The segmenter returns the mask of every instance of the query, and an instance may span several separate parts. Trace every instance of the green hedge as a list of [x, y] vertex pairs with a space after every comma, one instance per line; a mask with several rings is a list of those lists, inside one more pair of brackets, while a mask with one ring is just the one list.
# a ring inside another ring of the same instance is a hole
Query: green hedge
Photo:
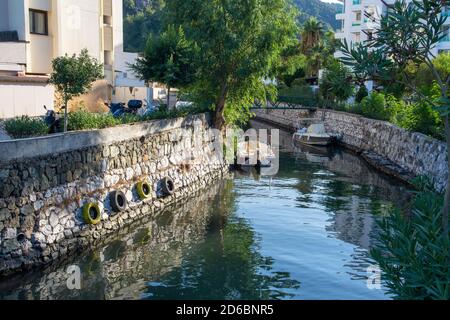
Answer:
[[5, 121], [5, 129], [8, 134], [13, 138], [17, 139], [26, 138], [45, 135], [49, 133], [49, 128], [43, 120], [39, 118], [31, 118], [27, 116], [23, 116], [18, 118], [12, 119]]
[[[204, 108], [200, 108], [195, 106], [185, 107], [169, 110], [164, 106], [158, 110], [145, 116], [139, 116], [131, 114], [126, 114], [120, 117], [115, 117], [110, 113], [92, 113], [82, 110], [69, 113], [68, 118], [68, 131], [89, 130], [100, 129], [117, 126], [118, 125], [134, 123], [153, 120], [183, 117], [210, 111]], [[13, 138], [25, 138], [46, 135], [49, 133], [49, 126], [40, 118], [31, 118], [26, 115], [21, 117], [5, 121], [5, 128], [8, 134]], [[63, 120], [61, 119], [61, 126], [60, 131], [62, 132]]]

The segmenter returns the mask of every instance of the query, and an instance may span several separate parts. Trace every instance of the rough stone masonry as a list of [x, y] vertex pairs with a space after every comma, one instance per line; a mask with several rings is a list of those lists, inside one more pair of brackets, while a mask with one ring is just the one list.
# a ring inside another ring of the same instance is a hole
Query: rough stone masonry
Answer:
[[407, 181], [416, 176], [428, 176], [433, 182], [436, 190], [443, 191], [446, 185], [447, 177], [447, 149], [444, 143], [422, 134], [405, 130], [387, 122], [365, 118], [359, 115], [329, 110], [310, 111], [301, 109], [254, 109], [257, 119], [266, 121], [293, 131], [300, 125], [306, 126], [311, 122], [301, 120], [306, 118], [319, 120], [324, 122], [326, 128], [329, 132], [336, 133], [342, 136], [342, 144], [347, 147], [361, 154], [370, 163], [389, 174]]
[[[78, 132], [41, 138], [0, 142], [0, 276], [4, 276], [67, 257], [90, 246], [136, 220], [150, 214], [161, 211], [168, 205], [188, 197], [198, 190], [205, 187], [228, 171], [228, 165], [224, 164], [215, 149], [215, 137], [209, 133], [210, 119], [206, 114], [183, 119], [163, 120], [94, 131]], [[102, 221], [97, 225], [87, 225], [82, 219], [82, 207], [89, 202], [98, 203], [102, 213]], [[128, 209], [120, 213], [113, 212], [109, 200], [109, 194], [115, 190], [123, 191], [128, 201]], [[172, 196], [162, 198], [157, 195], [158, 184], [165, 176], [174, 180], [176, 191]], [[153, 187], [151, 198], [143, 201], [139, 199], [135, 186], [141, 180], [147, 180]], [[186, 150], [191, 150], [189, 163], [185, 158]]]

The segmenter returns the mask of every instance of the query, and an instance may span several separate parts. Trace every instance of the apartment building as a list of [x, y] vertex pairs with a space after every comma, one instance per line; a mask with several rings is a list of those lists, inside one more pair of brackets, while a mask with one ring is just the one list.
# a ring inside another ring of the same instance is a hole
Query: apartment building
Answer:
[[[128, 64], [136, 59], [137, 55], [123, 52], [123, 15], [122, 0], [0, 0], [0, 118], [8, 118], [23, 115], [37, 116], [45, 113], [44, 105], [48, 108], [53, 108], [56, 102], [53, 88], [48, 83], [48, 77], [52, 70], [51, 62], [57, 56], [77, 54], [84, 48], [88, 48], [89, 54], [104, 64], [104, 79], [95, 83], [90, 93], [77, 99], [73, 104], [83, 104], [92, 111], [102, 107], [105, 101], [113, 101], [119, 99], [125, 99], [129, 96], [136, 97], [136, 90], [141, 89], [141, 96], [148, 97], [146, 86], [128, 71]], [[116, 92], [120, 92], [121, 96], [116, 98]]]
[[[394, 4], [396, 0], [385, 0], [386, 5], [380, 0], [342, 0], [343, 6], [341, 12], [337, 12], [336, 19], [341, 22], [341, 27], [337, 30], [335, 35], [337, 39], [346, 40], [348, 44], [357, 43], [365, 41], [372, 37], [373, 33], [377, 26], [377, 23], [382, 15], [387, 13], [390, 5]], [[450, 50], [450, 19], [447, 19], [447, 24], [445, 27], [445, 31], [447, 35], [434, 50], [433, 54], [435, 55], [440, 52]], [[446, 16], [450, 16], [450, 6], [447, 11], [446, 9], [442, 14]], [[338, 57], [342, 55], [339, 52], [335, 54]]]

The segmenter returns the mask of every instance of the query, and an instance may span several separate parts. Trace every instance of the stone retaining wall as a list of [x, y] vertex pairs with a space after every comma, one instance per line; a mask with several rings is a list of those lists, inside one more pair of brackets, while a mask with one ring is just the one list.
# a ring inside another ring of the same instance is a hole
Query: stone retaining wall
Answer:
[[447, 177], [447, 168], [446, 145], [442, 142], [419, 133], [410, 132], [387, 122], [370, 119], [358, 115], [328, 110], [319, 110], [315, 112], [310, 112], [303, 110], [294, 110], [254, 109], [257, 119], [271, 122], [293, 130], [301, 119], [306, 117], [323, 120], [328, 131], [341, 134], [343, 138], [342, 143], [346, 146], [358, 152], [370, 153], [365, 158], [369, 160], [375, 159], [387, 173], [393, 174], [398, 173], [397, 177], [426, 176], [432, 179], [437, 191], [443, 191], [446, 185]]
[[[83, 270], [81, 290], [67, 291], [67, 281], [71, 275], [66, 270], [75, 263], [72, 258], [63, 262], [49, 266], [38, 279], [34, 273], [9, 278], [7, 282], [0, 283], [0, 300], [16, 300], [25, 296], [29, 300], [52, 300], [69, 299], [81, 299], [95, 295], [94, 288], [108, 299], [119, 299], [123, 300], [140, 298], [133, 289], [138, 285], [145, 282], [155, 281], [181, 264], [183, 251], [193, 244], [203, 242], [209, 226], [220, 221], [226, 221], [230, 211], [221, 198], [231, 191], [225, 187], [228, 181], [216, 181], [198, 191], [188, 200], [167, 206], [163, 211], [148, 214], [119, 230], [111, 236], [103, 238], [93, 250], [85, 255], [82, 259], [76, 259], [76, 266]], [[218, 210], [223, 207], [222, 212]]]
[[[164, 209], [167, 205], [188, 197], [195, 191], [207, 185], [227, 171], [228, 167], [216, 156], [214, 136], [209, 133], [210, 119], [206, 114], [185, 119], [165, 120], [88, 132], [80, 132], [43, 138], [20, 140], [0, 143], [0, 275], [6, 275], [66, 257], [77, 251], [87, 248], [107, 235], [113, 233], [139, 218]], [[86, 225], [82, 217], [82, 207], [88, 202], [97, 202], [102, 210], [102, 222], [96, 226]], [[116, 189], [125, 192], [129, 204], [127, 210], [121, 213], [113, 213], [108, 195]], [[174, 180], [176, 191], [173, 196], [161, 198], [157, 191], [160, 181], [167, 175]], [[141, 180], [148, 180], [153, 187], [152, 198], [140, 201], [134, 186]]]

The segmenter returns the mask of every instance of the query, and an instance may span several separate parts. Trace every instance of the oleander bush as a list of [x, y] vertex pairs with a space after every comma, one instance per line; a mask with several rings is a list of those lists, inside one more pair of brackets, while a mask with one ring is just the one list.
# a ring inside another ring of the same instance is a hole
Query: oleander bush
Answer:
[[434, 192], [430, 184], [423, 180], [416, 184], [422, 189], [416, 194], [411, 213], [407, 215], [399, 210], [395, 210], [391, 216], [386, 217], [379, 222], [380, 229], [379, 242], [371, 252], [372, 257], [378, 262], [383, 273], [383, 279], [390, 293], [395, 299], [404, 300], [422, 300], [426, 299], [439, 300], [450, 300], [450, 263], [449, 240], [450, 234], [444, 235], [442, 224], [442, 218], [443, 196]]
[[26, 116], [19, 117], [5, 121], [5, 129], [8, 134], [13, 138], [17, 139], [26, 138], [44, 135], [48, 134], [49, 128], [43, 120], [39, 118], [33, 118]]

